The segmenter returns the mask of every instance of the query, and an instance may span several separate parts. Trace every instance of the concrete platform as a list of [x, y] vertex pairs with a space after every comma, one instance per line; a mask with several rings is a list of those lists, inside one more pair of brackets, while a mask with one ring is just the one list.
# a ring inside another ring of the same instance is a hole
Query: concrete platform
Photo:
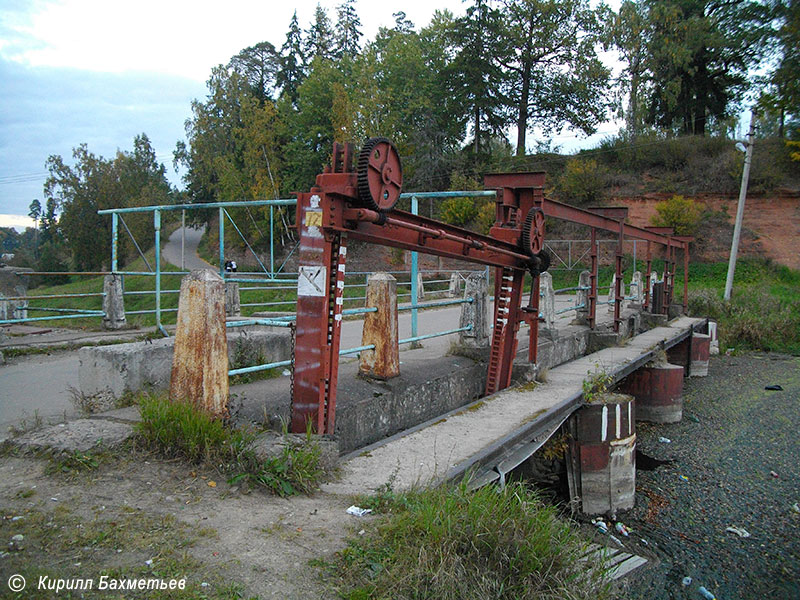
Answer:
[[532, 389], [525, 387], [505, 390], [477, 401], [344, 457], [341, 479], [324, 487], [329, 492], [352, 494], [370, 493], [390, 480], [396, 490], [424, 486], [460, 478], [471, 472], [476, 481], [487, 483], [501, 478], [504, 468], [511, 470], [516, 455], [518, 464], [547, 439], [582, 402], [582, 383], [587, 374], [601, 371], [609, 374], [617, 382], [655, 357], [657, 352], [675, 345], [706, 326], [707, 319], [683, 317], [631, 338], [624, 346], [608, 348], [549, 370], [545, 382]]

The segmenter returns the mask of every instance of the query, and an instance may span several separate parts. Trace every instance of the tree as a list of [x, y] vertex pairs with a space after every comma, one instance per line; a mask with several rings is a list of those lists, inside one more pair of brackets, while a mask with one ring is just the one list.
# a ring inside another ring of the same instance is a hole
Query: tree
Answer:
[[42, 209], [40, 201], [38, 199], [34, 199], [29, 206], [29, 211], [28, 216], [34, 220], [34, 239], [35, 237], [34, 246], [35, 244], [34, 252], [34, 256], [36, 256], [38, 248], [38, 229], [39, 219], [42, 213]]
[[500, 92], [504, 79], [504, 74], [497, 61], [493, 58], [500, 54], [500, 45], [502, 34], [502, 16], [500, 11], [491, 7], [488, 0], [474, 0], [474, 4], [467, 8], [465, 16], [456, 21], [451, 32], [451, 41], [456, 49], [457, 53], [449, 68], [454, 86], [453, 91], [466, 112], [471, 115], [473, 134], [473, 154], [476, 158], [480, 155], [485, 133], [487, 140], [491, 134], [502, 132], [507, 122], [504, 102]]
[[[770, 73], [767, 79], [768, 86], [759, 100], [761, 114], [774, 115], [778, 125], [778, 136], [785, 137], [787, 120], [800, 119], [800, 3], [796, 0], [781, 0], [775, 3], [775, 17], [778, 25], [775, 34], [775, 43], [777, 47], [777, 65]], [[789, 130], [798, 128], [798, 123], [793, 123]]]
[[765, 5], [753, 0], [730, 1], [720, 0], [643, 0], [648, 20], [647, 55], [649, 110], [646, 121], [666, 129], [678, 127], [686, 134], [705, 135], [708, 122], [726, 117], [749, 86], [747, 71], [758, 65], [769, 36], [769, 14]]
[[[171, 188], [166, 179], [164, 166], [158, 163], [148, 137], [143, 133], [135, 138], [133, 152], [118, 151], [114, 160], [107, 160], [90, 152], [84, 143], [73, 150], [74, 166], [68, 166], [60, 155], [50, 155], [46, 164], [49, 174], [43, 189], [48, 198], [46, 208], [41, 218], [42, 260], [45, 261], [45, 249], [50, 243], [55, 246], [53, 258], [58, 257], [57, 247], [63, 237], [69, 249], [74, 267], [79, 270], [98, 270], [109, 255], [110, 233], [110, 218], [96, 214], [98, 210], [110, 208], [168, 204], [171, 200]], [[153, 244], [152, 215], [130, 215], [126, 220], [128, 227], [141, 246], [147, 248]], [[125, 243], [121, 237], [121, 258], [126, 258]], [[56, 210], [60, 211], [60, 216], [56, 217]]]
[[346, 55], [354, 58], [360, 51], [360, 45], [359, 41], [362, 36], [360, 28], [362, 24], [357, 14], [355, 7], [355, 0], [345, 0], [337, 7], [336, 44], [336, 56], [341, 57]]
[[242, 50], [229, 61], [229, 68], [241, 75], [250, 87], [252, 95], [263, 105], [269, 99], [273, 97], [279, 71], [281, 67], [280, 57], [274, 46], [268, 42], [261, 42], [255, 45]]
[[296, 10], [290, 22], [289, 30], [286, 36], [286, 40], [281, 48], [280, 57], [280, 69], [277, 75], [277, 85], [281, 90], [281, 94], [287, 96], [294, 105], [297, 101], [298, 89], [305, 76], [305, 67], [306, 59], [303, 51], [302, 34], [298, 22]]
[[330, 59], [334, 58], [335, 39], [330, 20], [326, 12], [318, 3], [315, 10], [314, 19], [306, 33], [306, 41], [305, 54], [306, 58], [309, 62], [318, 57], [325, 59]]
[[634, 139], [642, 130], [644, 117], [642, 106], [641, 92], [645, 68], [646, 55], [645, 36], [647, 29], [647, 21], [642, 4], [632, 0], [625, 0], [621, 5], [618, 13], [614, 15], [611, 25], [611, 42], [618, 49], [621, 59], [628, 65], [618, 79], [621, 89], [628, 92], [628, 99], [627, 108], [623, 111], [625, 118], [627, 132]]
[[595, 49], [602, 39], [602, 19], [605, 13], [591, 9], [588, 0], [504, 0], [502, 25], [500, 39], [503, 43], [495, 55], [504, 72], [504, 103], [509, 113], [514, 114], [517, 128], [517, 156], [526, 154], [526, 134], [531, 125], [539, 125], [558, 132], [567, 123], [590, 135], [605, 116], [608, 105], [607, 88], [609, 73], [598, 57]]

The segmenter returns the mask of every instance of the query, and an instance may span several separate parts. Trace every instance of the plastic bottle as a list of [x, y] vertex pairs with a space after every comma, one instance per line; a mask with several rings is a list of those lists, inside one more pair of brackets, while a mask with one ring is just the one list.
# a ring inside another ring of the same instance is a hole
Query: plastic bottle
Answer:
[[707, 600], [717, 600], [715, 595], [707, 590], [704, 586], [700, 586], [698, 590], [701, 595]]

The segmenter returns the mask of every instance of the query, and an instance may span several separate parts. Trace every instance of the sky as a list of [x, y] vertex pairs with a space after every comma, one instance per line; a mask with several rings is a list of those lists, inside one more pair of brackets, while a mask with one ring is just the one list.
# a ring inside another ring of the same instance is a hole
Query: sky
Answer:
[[[292, 14], [296, 10], [301, 28], [307, 29], [318, 0], [296, 0], [284, 3], [259, 0], [230, 0], [226, 2], [199, 0], [140, 0], [131, 3], [114, 0], [0, 0], [0, 226], [23, 227], [32, 223], [27, 217], [29, 203], [35, 198], [42, 200], [47, 157], [60, 154], [71, 165], [72, 149], [85, 142], [94, 154], [112, 159], [117, 150], [132, 151], [134, 136], [146, 132], [173, 185], [180, 185], [180, 175], [172, 170], [172, 153], [178, 140], [184, 139], [184, 123], [191, 115], [191, 100], [206, 96], [205, 82], [214, 66], [227, 63], [240, 49], [268, 40], [279, 48], [283, 43]], [[466, 9], [463, 0], [406, 0], [401, 4], [361, 1], [355, 5], [362, 23], [363, 40], [373, 39], [380, 26], [392, 26], [399, 5], [417, 28], [428, 24], [435, 10], [448, 9], [458, 16]], [[599, 133], [586, 141], [568, 133], [553, 142], [567, 149], [586, 147], [618, 129], [615, 124], [604, 124]], [[334, 21], [339, 0], [323, 0], [319, 2]]]

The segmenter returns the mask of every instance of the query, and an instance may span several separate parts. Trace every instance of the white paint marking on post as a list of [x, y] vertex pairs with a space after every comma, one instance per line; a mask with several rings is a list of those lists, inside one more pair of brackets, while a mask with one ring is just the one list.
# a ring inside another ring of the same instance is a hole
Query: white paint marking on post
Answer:
[[604, 405], [602, 411], [601, 434], [601, 441], [604, 442], [607, 440], [607, 431], [608, 411], [608, 407]]
[[325, 293], [327, 274], [327, 270], [325, 266], [300, 266], [298, 276], [298, 296], [315, 297], [324, 297]]
[[615, 405], [616, 429], [616, 437], [618, 440], [621, 436], [621, 407], [620, 403]]

